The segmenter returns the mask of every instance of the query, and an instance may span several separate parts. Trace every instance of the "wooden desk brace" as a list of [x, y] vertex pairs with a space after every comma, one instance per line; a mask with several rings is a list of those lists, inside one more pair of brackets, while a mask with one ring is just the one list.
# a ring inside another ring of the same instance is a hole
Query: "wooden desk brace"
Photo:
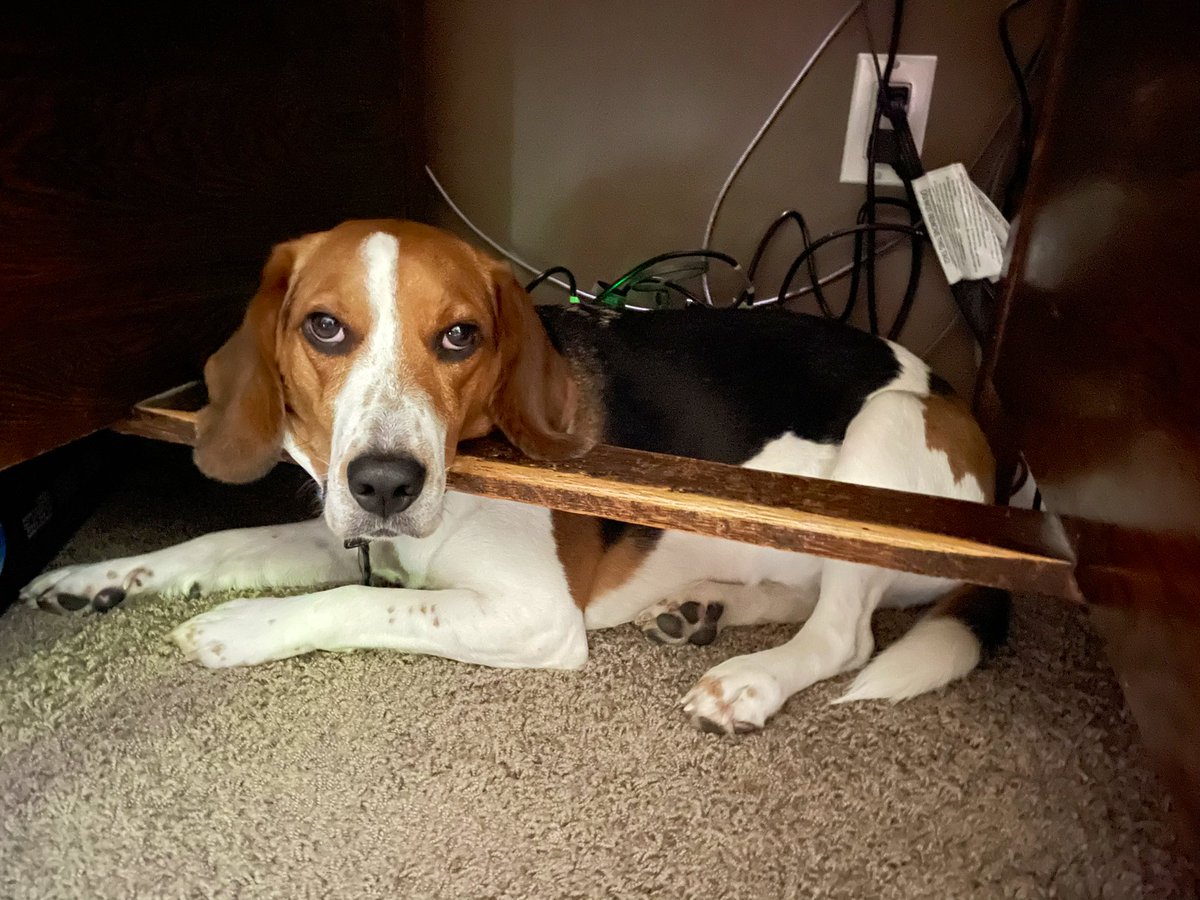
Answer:
[[[721, 464], [600, 445], [580, 460], [549, 464], [530, 460], [502, 441], [488, 439], [463, 445], [447, 476], [450, 489], [655, 527], [680, 530], [985, 585], [1082, 600], [1075, 582], [1070, 540], [1058, 518], [1027, 510], [995, 507], [824, 480], [749, 470]], [[114, 426], [117, 432], [190, 445], [194, 443], [196, 411], [203, 403], [203, 388], [195, 382], [136, 405], [130, 417]]]

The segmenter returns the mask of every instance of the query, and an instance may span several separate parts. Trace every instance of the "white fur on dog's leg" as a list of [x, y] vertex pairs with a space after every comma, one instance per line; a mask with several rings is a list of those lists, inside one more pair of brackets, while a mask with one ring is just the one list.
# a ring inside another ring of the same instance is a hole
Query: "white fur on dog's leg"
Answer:
[[91, 564], [68, 566], [41, 574], [20, 590], [19, 598], [27, 604], [58, 612], [104, 611], [131, 597], [148, 594], [200, 594], [218, 591], [289, 587], [356, 581], [359, 574], [356, 552], [346, 550], [342, 543], [320, 519], [299, 523], [217, 532], [150, 553]]
[[735, 734], [761, 729], [769, 718], [777, 712], [788, 696], [780, 682], [763, 663], [762, 657], [772, 651], [734, 657], [710, 669], [682, 700], [683, 710], [701, 730], [717, 733]]
[[253, 665], [298, 655], [316, 648], [309, 635], [296, 627], [295, 611], [300, 602], [297, 598], [232, 599], [181, 624], [170, 633], [170, 638], [188, 658], [208, 668], [222, 668]]
[[818, 681], [837, 675], [865, 659], [870, 653], [872, 640], [869, 622], [885, 586], [896, 573], [868, 566], [831, 560], [823, 565], [820, 596], [812, 616], [789, 642], [768, 650], [733, 658], [711, 669], [685, 698], [684, 710], [701, 730], [733, 734], [762, 728], [768, 718], [775, 714], [792, 694]]
[[861, 671], [845, 694], [833, 702], [840, 703], [876, 699], [898, 702], [941, 687], [968, 674], [978, 665], [981, 657], [980, 642], [967, 626], [960, 621], [946, 616], [921, 620], [905, 635], [881, 653]]
[[528, 590], [491, 598], [469, 589], [424, 590], [356, 585], [346, 585], [315, 593], [285, 597], [229, 601], [180, 625], [170, 636], [190, 659], [212, 668], [259, 664], [319, 650], [375, 649], [435, 655], [481, 665], [523, 668], [579, 668], [587, 659], [587, 643], [581, 611], [568, 598], [551, 594], [540, 598]]

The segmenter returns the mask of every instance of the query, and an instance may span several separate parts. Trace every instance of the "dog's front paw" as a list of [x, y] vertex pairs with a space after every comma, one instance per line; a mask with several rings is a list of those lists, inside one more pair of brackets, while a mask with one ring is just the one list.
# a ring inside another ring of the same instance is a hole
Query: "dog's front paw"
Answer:
[[681, 701], [685, 713], [697, 727], [704, 731], [728, 734], [743, 733], [761, 729], [768, 718], [777, 712], [787, 698], [778, 680], [752, 654], [732, 658], [710, 669]]
[[296, 603], [298, 598], [233, 599], [187, 621], [172, 631], [170, 637], [189, 658], [209, 668], [220, 668], [255, 665], [304, 653], [315, 648], [296, 642], [287, 605]]
[[147, 591], [154, 576], [153, 570], [133, 560], [115, 560], [111, 562], [69, 566], [43, 573], [20, 590], [18, 598], [28, 605], [63, 614], [107, 611], [131, 596]]

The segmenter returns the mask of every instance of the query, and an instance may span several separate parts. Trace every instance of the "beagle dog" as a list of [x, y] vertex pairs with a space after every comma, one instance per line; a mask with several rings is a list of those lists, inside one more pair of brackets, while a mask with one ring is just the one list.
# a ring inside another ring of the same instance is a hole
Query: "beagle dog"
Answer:
[[[187, 656], [208, 667], [250, 666], [317, 650], [388, 649], [501, 667], [580, 668], [588, 657], [587, 630], [635, 622], [656, 642], [706, 644], [727, 626], [769, 622], [805, 623], [781, 646], [729, 659], [707, 672], [682, 700], [686, 714], [703, 729], [731, 733], [761, 728], [792, 694], [822, 679], [861, 668], [843, 699], [906, 698], [940, 687], [974, 669], [984, 650], [1003, 640], [1008, 620], [1008, 595], [948, 581], [685, 533], [657, 530], [446, 491], [446, 474], [460, 441], [499, 430], [523, 453], [546, 460], [581, 455], [598, 442], [761, 469], [981, 502], [991, 501], [993, 458], [969, 412], [919, 358], [897, 345], [826, 320], [787, 312], [703, 309], [598, 315], [568, 307], [537, 307], [506, 267], [445, 232], [418, 223], [358, 220], [275, 247], [240, 328], [204, 367], [210, 402], [199, 416], [195, 462], [208, 477], [238, 484], [262, 477], [287, 452], [321, 486], [323, 517], [312, 522], [214, 533], [158, 552], [44, 573], [21, 592], [26, 602], [57, 611], [99, 610], [133, 595], [300, 588], [307, 594], [229, 601], [180, 625], [171, 636]], [[928, 603], [934, 607], [911, 631], [872, 660], [874, 609]], [[362, 585], [355, 542], [368, 541], [377, 584]]]

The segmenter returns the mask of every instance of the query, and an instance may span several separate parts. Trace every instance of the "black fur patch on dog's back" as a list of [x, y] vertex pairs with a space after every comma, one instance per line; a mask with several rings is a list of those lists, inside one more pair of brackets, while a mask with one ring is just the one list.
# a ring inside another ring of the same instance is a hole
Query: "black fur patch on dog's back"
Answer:
[[628, 313], [597, 319], [564, 308], [542, 307], [540, 311], [554, 342], [568, 355], [596, 368], [606, 420], [605, 442], [625, 447], [739, 465], [756, 455], [768, 442], [788, 432], [818, 443], [839, 443], [867, 396], [897, 378], [901, 365], [885, 341], [828, 320], [776, 310], [764, 311], [694, 309], [648, 313]]

